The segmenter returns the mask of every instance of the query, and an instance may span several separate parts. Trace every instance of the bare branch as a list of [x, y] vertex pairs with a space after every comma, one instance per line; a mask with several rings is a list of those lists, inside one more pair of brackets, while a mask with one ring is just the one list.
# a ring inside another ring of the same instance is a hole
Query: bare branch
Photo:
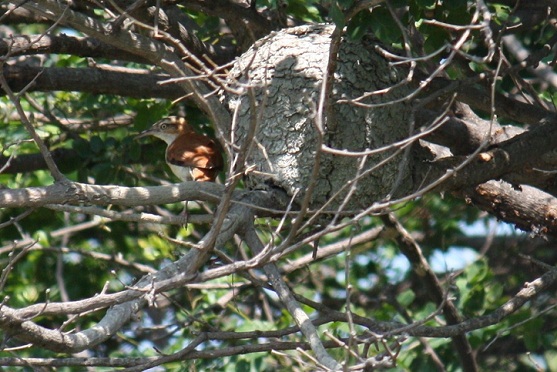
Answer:
[[[418, 244], [401, 224], [393, 213], [381, 217], [387, 227], [395, 229], [397, 233], [396, 239], [402, 252], [411, 263], [416, 274], [424, 279], [424, 283], [427, 287], [430, 294], [438, 306], [442, 305], [444, 314], [448, 324], [458, 324], [463, 320], [456, 307], [450, 299], [445, 300], [445, 293], [437, 277], [422, 254], [422, 250]], [[465, 335], [453, 336], [453, 343], [459, 355], [465, 371], [477, 371], [478, 367], [472, 352], [472, 348]]]
[[213, 183], [204, 183], [188, 182], [167, 186], [135, 187], [89, 185], [87, 184], [69, 182], [67, 183], [59, 183], [49, 186], [32, 188], [12, 189], [0, 189], [0, 207], [4, 208], [27, 207], [37, 207], [52, 204], [75, 203], [86, 203], [105, 206], [111, 204], [125, 206], [137, 206], [151, 204], [160, 204], [173, 203], [186, 200], [218, 201], [223, 191], [223, 186]]
[[155, 74], [145, 70], [126, 68], [117, 69], [113, 67], [99, 66], [92, 68], [51, 68], [17, 65], [4, 65], [4, 75], [9, 86], [14, 90], [20, 90], [29, 85], [28, 92], [39, 91], [77, 91], [95, 94], [110, 94], [140, 98], [157, 98], [175, 99], [183, 95], [183, 89], [176, 85], [161, 85], [162, 82], [169, 78], [166, 74]]
[[[493, 148], [481, 153], [477, 158], [444, 182], [438, 189], [441, 190], [452, 191], [483, 183], [491, 179], [496, 179], [527, 166], [535, 167], [538, 162], [543, 162], [543, 154], [550, 152], [557, 146], [557, 132], [553, 130], [554, 124], [552, 120], [536, 127], [499, 144]], [[448, 169], [462, 162], [462, 157], [450, 157], [452, 158], [440, 159], [432, 164], [434, 172], [428, 175], [428, 179], [436, 179]], [[531, 151], [534, 147], [536, 152]]]
[[[310, 344], [312, 349], [316, 355], [317, 360], [330, 370], [337, 370], [341, 367], [325, 350], [321, 341], [318, 336], [317, 331], [306, 314], [301, 308], [292, 294], [290, 290], [282, 278], [278, 268], [272, 263], [264, 265], [264, 269], [272, 285], [273, 289], [281, 299], [281, 300]], [[248, 245], [256, 254], [262, 253], [265, 249], [253, 227], [246, 227], [243, 235]]]
[[[52, 20], [62, 19], [63, 24], [70, 26], [84, 33], [101, 41], [138, 56], [147, 60], [154, 65], [158, 65], [173, 77], [191, 77], [195, 76], [177, 55], [167, 49], [165, 45], [144, 36], [123, 30], [114, 33], [105, 25], [94, 19], [68, 9], [62, 4], [54, 0], [39, 0], [24, 3], [23, 7]], [[220, 128], [229, 128], [230, 116], [218, 101], [216, 97], [210, 95], [208, 90], [198, 80], [184, 80], [178, 83], [186, 92], [192, 93], [192, 97], [198, 106], [209, 115], [215, 125]]]
[[501, 219], [514, 224], [523, 230], [543, 235], [548, 234], [557, 235], [557, 199], [553, 196], [526, 185], [515, 187], [505, 182], [490, 181], [463, 192], [464, 196], [468, 198], [478, 207], [485, 210]]
[[9, 53], [12, 56], [25, 56], [44, 53], [55, 54], [69, 54], [84, 57], [103, 58], [144, 63], [147, 61], [138, 57], [134, 54], [119, 50], [114, 48], [108, 44], [103, 43], [93, 38], [69, 36], [64, 34], [58, 35], [36, 35], [16, 36], [9, 38], [0, 39], [0, 55], [5, 55]]

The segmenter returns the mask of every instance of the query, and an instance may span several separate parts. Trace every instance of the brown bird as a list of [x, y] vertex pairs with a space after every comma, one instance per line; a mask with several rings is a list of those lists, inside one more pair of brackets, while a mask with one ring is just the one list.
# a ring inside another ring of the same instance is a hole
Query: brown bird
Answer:
[[183, 181], [195, 181], [204, 182], [209, 181], [214, 182], [218, 174], [223, 168], [223, 159], [221, 150], [214, 140], [207, 136], [196, 133], [183, 117], [170, 116], [157, 122], [150, 128], [142, 132], [134, 138], [136, 139], [148, 136], [154, 136], [163, 140], [168, 144], [166, 151], [166, 162], [177, 177]]

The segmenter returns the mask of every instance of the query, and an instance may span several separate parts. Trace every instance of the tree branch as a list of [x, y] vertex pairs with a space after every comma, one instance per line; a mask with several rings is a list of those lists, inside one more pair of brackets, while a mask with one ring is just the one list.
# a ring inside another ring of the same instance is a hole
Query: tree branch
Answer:
[[[21, 104], [20, 98], [20, 94], [15, 94], [8, 84], [4, 75], [0, 75], [0, 86], [15, 106], [18, 114], [23, 125], [37, 146], [52, 176], [57, 183], [61, 183], [67, 180], [65, 176], [61, 173], [53, 159], [52, 156], [44, 142], [28, 119], [26, 113]], [[5, 64], [5, 58], [0, 61], [0, 67], [3, 71]]]
[[[433, 298], [437, 306], [443, 305], [443, 312], [448, 324], [457, 324], [462, 322], [462, 318], [457, 309], [451, 300], [445, 299], [446, 295], [437, 277], [431, 268], [423, 255], [420, 247], [398, 220], [392, 212], [381, 217], [386, 226], [397, 231], [396, 240], [401, 251], [411, 263], [414, 272], [421, 278], [429, 293]], [[474, 358], [471, 346], [467, 339], [465, 333], [452, 337], [453, 344], [460, 357], [462, 367], [464, 371], [477, 371], [478, 367]]]
[[272, 31], [278, 28], [278, 24], [266, 19], [253, 8], [225, 0], [192, 0], [187, 1], [179, 1], [187, 8], [195, 10], [224, 19], [234, 34], [242, 51], [246, 50], [257, 40], [267, 35]]
[[135, 206], [172, 203], [189, 200], [219, 201], [223, 191], [223, 186], [215, 183], [200, 183], [192, 181], [166, 186], [137, 187], [109, 186], [94, 185], [72, 182], [57, 183], [46, 187], [36, 187], [17, 189], [0, 189], [0, 208], [40, 207], [50, 204], [81, 203], [105, 206], [111, 204], [125, 206]]
[[135, 54], [117, 49], [110, 45], [90, 37], [78, 37], [61, 34], [59, 35], [35, 35], [17, 36], [0, 39], [0, 55], [23, 56], [38, 54], [68, 54], [82, 57], [103, 58], [142, 63], [147, 63], [145, 59], [139, 57]]
[[[31, 366], [40, 367], [115, 367], [126, 367], [141, 366], [144, 371], [143, 365], [160, 365], [156, 362], [162, 357], [158, 357], [120, 358], [114, 357], [106, 358], [96, 357], [80, 358], [76, 357], [72, 358], [25, 358], [21, 357], [13, 358], [6, 357], [0, 359], [0, 365], [5, 366], [18, 366], [27, 367]], [[234, 346], [221, 348], [217, 350], [186, 350], [182, 353], [179, 352], [169, 355], [169, 357], [179, 358], [174, 360], [190, 360], [223, 358], [227, 356], [244, 355], [253, 353], [294, 350], [310, 350], [310, 345], [306, 342], [271, 341], [273, 342], [257, 343], [246, 345]], [[324, 346], [328, 348], [338, 348], [338, 343], [331, 341], [325, 341]], [[200, 335], [200, 337], [205, 337], [205, 332]]]
[[[340, 364], [331, 357], [326, 351], [317, 333], [317, 330], [310, 320], [307, 314], [301, 308], [283, 279], [277, 267], [274, 263], [269, 263], [264, 266], [264, 270], [268, 277], [274, 290], [288, 310], [290, 314], [308, 341], [318, 361], [331, 370], [335, 371], [341, 368]], [[246, 226], [242, 235], [246, 241], [246, 243], [256, 255], [261, 254], [265, 248], [259, 238], [253, 226]]]
[[[532, 300], [545, 291], [557, 283], [557, 268], [552, 268], [540, 277], [530, 282], [525, 283], [523, 288], [504, 304], [490, 313], [485, 315], [465, 320], [457, 324], [436, 327], [421, 325], [414, 327], [394, 322], [381, 322], [355, 314], [351, 314], [352, 321], [356, 324], [367, 327], [374, 332], [387, 336], [402, 334], [419, 337], [452, 337], [465, 334], [474, 330], [488, 327], [500, 322], [505, 318], [517, 311], [528, 302]], [[328, 310], [323, 306], [318, 309], [324, 315], [317, 320], [320, 322], [341, 321], [345, 322], [349, 321], [347, 314], [338, 311]]]
[[518, 187], [514, 187], [506, 182], [489, 181], [467, 190], [463, 191], [464, 197], [469, 199], [479, 208], [486, 211], [500, 219], [513, 224], [525, 231], [531, 231], [537, 234], [545, 235], [546, 234], [557, 235], [557, 199], [551, 195], [526, 185]]
[[[163, 288], [165, 284], [172, 283], [172, 288], [176, 288], [176, 283], [182, 284], [192, 280], [196, 276], [210, 255], [213, 244], [205, 244], [215, 232], [211, 230], [200, 241], [197, 248], [190, 249], [188, 253], [178, 260], [153, 274], [146, 275], [136, 283], [131, 292], [122, 292], [136, 297], [111, 307], [101, 321], [95, 326], [73, 334], [64, 334], [57, 330], [53, 330], [37, 325], [26, 317], [22, 317], [19, 312], [6, 306], [0, 307], [0, 327], [10, 331], [11, 335], [23, 341], [32, 343], [49, 350], [65, 352], [77, 352], [97, 345], [112, 336], [129, 320], [132, 315], [148, 303], [153, 302], [155, 294], [161, 291], [170, 289], [169, 287]], [[215, 246], [221, 246], [231, 239], [239, 229], [253, 223], [252, 205], [248, 203], [233, 203], [220, 228], [216, 235]], [[275, 195], [271, 192], [260, 191], [248, 194], [254, 196], [248, 200], [259, 202], [266, 207], [276, 204], [277, 200]], [[115, 198], [125, 204], [129, 202], [141, 204], [142, 203], [130, 194], [135, 191], [130, 189], [128, 195], [124, 192], [108, 187], [103, 187], [103, 191], [115, 196], [124, 197], [124, 199]], [[173, 196], [180, 195], [183, 190], [181, 186], [188, 186], [184, 183], [168, 189], [163, 187], [164, 191], [172, 191]], [[222, 191], [222, 186], [211, 183], [203, 183], [209, 185], [209, 190], [214, 187]], [[241, 198], [247, 194], [242, 193], [236, 197]], [[148, 188], [154, 192], [156, 188]], [[200, 185], [200, 183], [192, 182], [193, 184]], [[76, 184], [76, 186], [89, 186]]]
[[[209, 59], [215, 63], [220, 65], [228, 63], [236, 56], [237, 48], [225, 37], [218, 40], [204, 42], [197, 36], [199, 29], [196, 22], [191, 19], [184, 11], [175, 4], [165, 3], [159, 8], [158, 19], [158, 29], [168, 33], [178, 40], [180, 40], [189, 51], [200, 59]], [[155, 6], [151, 6], [146, 9], [138, 9], [138, 11], [130, 13], [134, 17], [139, 17], [149, 24], [153, 24], [155, 20], [154, 14], [157, 9]], [[232, 3], [228, 6], [234, 6]], [[189, 2], [184, 5], [189, 5]]]
[[[95, 68], [52, 68], [36, 67], [15, 64], [17, 65], [4, 65], [3, 71], [7, 81], [12, 90], [18, 91], [28, 86], [27, 92], [38, 91], [77, 91], [95, 94], [112, 94], [126, 97], [147, 98], [157, 98], [176, 99], [184, 95], [184, 90], [175, 84], [160, 84], [170, 77], [165, 74], [154, 74], [144, 70], [125, 68], [117, 68], [100, 66]], [[0, 95], [6, 94], [2, 91]]]
[[543, 120], [555, 114], [537, 106], [518, 101], [498, 93], [496, 94], [494, 103], [484, 97], [490, 96], [486, 89], [481, 89], [473, 85], [477, 82], [477, 78], [470, 82], [464, 81], [453, 81], [443, 78], [435, 78], [429, 85], [427, 91], [431, 93], [444, 90], [448, 93], [457, 92], [459, 100], [469, 105], [473, 108], [487, 113], [491, 112], [492, 106], [495, 105], [495, 111], [499, 117], [504, 118], [524, 124], [530, 124], [534, 125], [538, 124]]
[[[473, 112], [466, 104], [456, 103], [454, 108], [455, 114], [447, 117], [447, 121], [432, 133], [424, 138], [426, 140], [450, 149], [453, 155], [465, 155], [470, 154], [477, 150], [482, 144], [494, 145], [507, 140], [526, 131], [525, 129], [514, 126], [502, 126], [497, 122], [482, 119]], [[416, 123], [418, 127], [428, 127], [431, 123], [432, 119], [438, 117], [439, 113], [432, 110], [423, 109], [416, 112]]]
[[511, 138], [482, 153], [475, 160], [457, 156], [438, 160], [432, 163], [430, 172], [424, 169], [422, 174], [426, 174], [429, 181], [436, 180], [445, 175], [448, 169], [453, 169], [461, 164], [466, 160], [471, 160], [467, 165], [461, 168], [436, 188], [443, 191], [455, 191], [486, 182], [492, 179], [500, 178], [515, 171], [519, 171], [527, 167], [535, 167], [539, 163], [544, 164], [543, 155], [552, 151], [557, 147], [557, 131], [554, 130], [555, 122], [551, 121], [535, 127], [524, 133]]
[[97, 20], [71, 10], [65, 5], [54, 0], [26, 1], [22, 6], [27, 9], [55, 21], [60, 20], [62, 24], [72, 27], [77, 30], [124, 51], [135, 54], [153, 64], [161, 67], [174, 78], [181, 78], [177, 85], [183, 88], [187, 93], [191, 93], [194, 101], [211, 119], [214, 124], [222, 131], [230, 127], [230, 115], [220, 103], [217, 97], [211, 95], [209, 91], [197, 77], [184, 63], [178, 55], [174, 53], [164, 44], [142, 35], [125, 30], [119, 30], [113, 33], [108, 27]]

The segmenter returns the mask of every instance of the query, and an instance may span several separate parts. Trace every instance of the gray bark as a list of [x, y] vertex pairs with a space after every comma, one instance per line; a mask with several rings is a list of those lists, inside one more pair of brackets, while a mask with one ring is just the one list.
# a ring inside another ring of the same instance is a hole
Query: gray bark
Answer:
[[[357, 42], [342, 38], [331, 98], [326, 102], [331, 105], [323, 122], [322, 138], [315, 123], [323, 79], [327, 72], [333, 26], [313, 25], [282, 30], [262, 39], [237, 60], [230, 74], [235, 80], [232, 86], [244, 92], [238, 95], [228, 92], [224, 98], [231, 111], [237, 110], [238, 115], [234, 139], [237, 145], [246, 140], [253, 114], [258, 117], [252, 150], [247, 158], [246, 166], [256, 166], [247, 176], [247, 184], [254, 188], [269, 183], [281, 187], [300, 201], [310, 186], [317, 152], [322, 150], [322, 144], [339, 150], [360, 151], [380, 148], [407, 137], [409, 133], [410, 105], [406, 102], [370, 108], [339, 101], [356, 99], [365, 93], [394, 86], [403, 78], [403, 73], [392, 67], [374, 50], [374, 40], [367, 38]], [[394, 153], [395, 148], [364, 158], [360, 156], [347, 156], [320, 153], [319, 172], [311, 198], [310, 207], [318, 208], [326, 204], [328, 210], [338, 210], [347, 195], [351, 195], [343, 210], [355, 211], [390, 197], [403, 195], [413, 188], [410, 173], [411, 159], [404, 160], [402, 151], [376, 169], [371, 169]], [[360, 102], [368, 104], [386, 103], [406, 96], [410, 88], [403, 87], [391, 90], [388, 94], [374, 95]], [[250, 94], [255, 97], [257, 109], [254, 114], [250, 109]]]

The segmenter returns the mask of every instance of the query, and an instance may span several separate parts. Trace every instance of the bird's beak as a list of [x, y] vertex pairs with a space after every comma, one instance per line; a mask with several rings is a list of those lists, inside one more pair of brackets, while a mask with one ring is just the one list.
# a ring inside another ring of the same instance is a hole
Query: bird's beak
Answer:
[[151, 135], [153, 131], [151, 130], [153, 129], [148, 129], [141, 132], [133, 138], [135, 139], [133, 140], [137, 140], [144, 137]]

